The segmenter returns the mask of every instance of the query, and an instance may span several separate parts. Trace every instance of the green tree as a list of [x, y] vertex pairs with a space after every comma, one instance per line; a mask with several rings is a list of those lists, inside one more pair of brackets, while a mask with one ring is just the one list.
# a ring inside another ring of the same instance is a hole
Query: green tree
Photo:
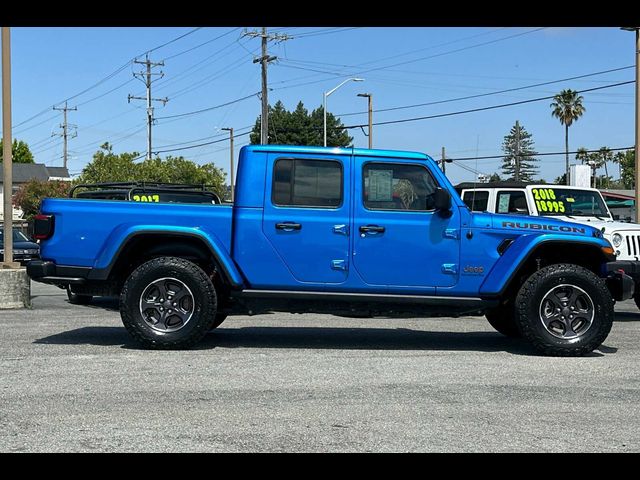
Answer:
[[[322, 146], [324, 141], [323, 137], [324, 115], [322, 106], [309, 113], [302, 102], [298, 103], [295, 110], [291, 112], [287, 111], [282, 102], [278, 101], [273, 107], [269, 106], [269, 143], [283, 145], [297, 145]], [[351, 144], [353, 140], [348, 134], [340, 120], [332, 114], [327, 113], [327, 145], [345, 147]], [[252, 144], [260, 144], [261, 118], [257, 117], [250, 139]]]
[[497, 182], [502, 180], [499, 174], [494, 172], [489, 178], [489, 182]]
[[604, 181], [607, 185], [610, 180], [608, 173], [608, 168], [607, 166], [608, 162], [613, 161], [614, 155], [610, 148], [606, 147], [601, 147], [597, 152], [593, 152], [590, 157], [593, 163], [594, 171], [594, 176], [596, 170], [604, 166], [605, 172], [605, 176], [599, 178], [602, 186]]
[[567, 183], [567, 177], [566, 173], [564, 173], [560, 176], [555, 178], [553, 183], [557, 185], [566, 185]]
[[613, 157], [613, 162], [619, 164], [620, 180], [626, 190], [635, 188], [635, 151], [632, 149], [618, 152]]
[[588, 163], [589, 159], [590, 161], [590, 156], [588, 151], [585, 147], [582, 147], [578, 148], [576, 153], [575, 155], [575, 159], [580, 161], [582, 165], [583, 164]]
[[502, 168], [502, 172], [509, 180], [524, 181], [530, 182], [538, 172], [538, 168], [536, 164], [539, 160], [535, 156], [537, 153], [534, 148], [534, 143], [531, 133], [527, 132], [523, 126], [516, 122], [509, 134], [504, 137], [502, 148], [504, 153]]
[[210, 163], [200, 165], [183, 157], [176, 157], [168, 156], [164, 160], [158, 157], [145, 160], [137, 164], [134, 160], [140, 155], [136, 152], [117, 154], [113, 153], [111, 144], [105, 143], [94, 156], [92, 162], [86, 165], [76, 183], [95, 183], [141, 181], [168, 183], [177, 183], [203, 185], [210, 185], [212, 190], [222, 198], [226, 197], [225, 174], [221, 169]]
[[78, 179], [78, 183], [126, 182], [136, 180], [136, 166], [133, 160], [139, 156], [138, 152], [114, 154], [111, 145], [106, 141], [93, 156], [93, 160], [84, 167], [82, 172]]
[[565, 126], [565, 147], [566, 173], [565, 177], [568, 182], [569, 178], [569, 146], [568, 133], [569, 127], [583, 115], [586, 110], [583, 104], [583, 97], [577, 94], [578, 92], [570, 89], [566, 89], [554, 96], [554, 101], [549, 105], [552, 109], [552, 116], [558, 118], [561, 124]]
[[50, 181], [33, 180], [21, 185], [13, 198], [13, 202], [14, 206], [19, 207], [23, 212], [25, 219], [30, 220], [39, 212], [40, 204], [43, 198], [59, 198], [67, 196], [72, 182], [56, 181]]
[[[24, 163], [33, 164], [34, 160], [33, 155], [29, 148], [27, 143], [20, 140], [14, 139], [12, 143], [12, 163]], [[0, 162], [4, 161], [3, 160], [3, 142], [0, 138]]]

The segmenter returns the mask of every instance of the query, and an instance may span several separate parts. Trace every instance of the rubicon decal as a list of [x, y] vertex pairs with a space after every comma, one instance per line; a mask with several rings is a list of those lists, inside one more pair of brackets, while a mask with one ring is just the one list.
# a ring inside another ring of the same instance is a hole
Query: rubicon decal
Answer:
[[512, 222], [502, 221], [502, 227], [506, 228], [521, 229], [542, 230], [560, 232], [565, 232], [586, 234], [586, 229], [581, 227], [561, 225], [562, 226], [553, 225], [532, 223], [522, 222]]

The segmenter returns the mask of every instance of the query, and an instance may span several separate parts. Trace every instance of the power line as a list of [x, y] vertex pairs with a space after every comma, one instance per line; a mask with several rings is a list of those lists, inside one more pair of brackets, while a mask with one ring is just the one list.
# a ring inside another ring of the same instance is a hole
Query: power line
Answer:
[[217, 109], [237, 103], [245, 100], [251, 98], [258, 96], [260, 92], [254, 93], [222, 104], [194, 111], [178, 114], [160, 117], [156, 117], [156, 120], [159, 120], [175, 118], [189, 116], [213, 110]]
[[[501, 159], [505, 157], [505, 153], [501, 155], [481, 156], [465, 157], [461, 157], [453, 159], [455, 161], [482, 160], [485, 159]], [[532, 157], [541, 156], [545, 156], [564, 155], [567, 153], [571, 154], [575, 154], [580, 153], [577, 151], [572, 151], [568, 152], [563, 151], [559, 152], [537, 152], [534, 154], [528, 155]], [[628, 147], [618, 147], [608, 149], [611, 151], [616, 151], [633, 150], [633, 145]], [[591, 153], [599, 152], [599, 148], [594, 150], [580, 150], [580, 152]]]
[[218, 40], [240, 29], [241, 27], [236, 28], [232, 29], [223, 34], [185, 50], [173, 55], [164, 58], [165, 61], [172, 59], [176, 57], [192, 51], [203, 46]]
[[[350, 73], [334, 72], [330, 73], [336, 75], [343, 77], [362, 75], [370, 72], [382, 70], [398, 66], [434, 58], [471, 49], [496, 43], [536, 32], [541, 31], [547, 27], [542, 27], [534, 29], [485, 42], [471, 45], [424, 57], [409, 60], [389, 65], [371, 68], [371, 69], [351, 71]], [[321, 82], [325, 80], [321, 80], [319, 81], [307, 82], [278, 88], [278, 89], [293, 88], [297, 86], [301, 86]], [[297, 79], [291, 79], [279, 83], [285, 83], [290, 81], [294, 81]], [[298, 79], [307, 78], [310, 76], [306, 76], [304, 77], [298, 77]], [[320, 72], [324, 74], [328, 72]], [[352, 68], [359, 68], [356, 66]]]
[[[114, 77], [123, 71], [133, 63], [134, 59], [131, 59], [111, 73], [101, 79], [95, 83], [76, 94], [66, 98], [61, 101], [54, 103], [53, 106], [60, 105], [74, 99], [95, 88]], [[163, 44], [153, 48], [143, 53], [149, 53], [181, 39], [193, 33], [203, 27], [199, 27], [186, 33]], [[14, 125], [14, 128], [21, 126], [50, 111], [51, 106], [47, 108]]]
[[[191, 149], [213, 144], [224, 142], [228, 141], [228, 138], [222, 138], [222, 139], [214, 141], [203, 143], [196, 145], [179, 148], [168, 149], [166, 150], [160, 150], [153, 153], [157, 154], [185, 150]], [[250, 131], [243, 133], [239, 134], [235, 134], [235, 138], [242, 136], [248, 135], [252, 132]], [[227, 137], [227, 135], [224, 136]]]
[[197, 27], [188, 32], [173, 39], [161, 45], [148, 50], [142, 54], [137, 56], [147, 55], [152, 52], [159, 49], [164, 47], [190, 35], [201, 29], [203, 27]]
[[300, 38], [311, 37], [321, 35], [331, 34], [341, 32], [352, 30], [360, 28], [361, 27], [338, 27], [336, 28], [328, 28], [310, 31], [292, 35], [291, 38], [296, 38], [296, 39]]
[[[422, 120], [445, 117], [488, 110], [536, 102], [546, 100], [552, 99], [556, 96], [553, 95], [542, 97], [490, 106], [458, 111], [432, 115], [393, 120], [373, 123], [373, 125], [383, 125], [403, 123]], [[632, 80], [603, 86], [580, 90], [576, 93], [582, 93], [616, 87], [623, 85], [635, 83], [635, 80]], [[354, 125], [338, 127], [333, 128], [346, 129], [361, 128], [366, 126], [369, 124], [357, 124], [359, 125]]]
[[[529, 85], [496, 91], [486, 93], [448, 99], [409, 105], [378, 109], [374, 110], [374, 112], [382, 112], [427, 106], [471, 99], [518, 91], [537, 87], [594, 76], [635, 68], [635, 65], [622, 67], [571, 77]], [[336, 115], [341, 117], [357, 115], [367, 113], [367, 111], [363, 111], [359, 112], [355, 112], [336, 114]]]
[[[204, 137], [192, 140], [170, 144], [162, 145], [157, 148], [162, 149], [168, 147], [183, 145], [196, 142], [200, 142], [204, 140], [215, 138], [226, 137], [228, 134], [219, 134], [215, 135]], [[253, 129], [253, 124], [248, 126], [242, 127], [237, 129], [238, 131], [248, 129]]]

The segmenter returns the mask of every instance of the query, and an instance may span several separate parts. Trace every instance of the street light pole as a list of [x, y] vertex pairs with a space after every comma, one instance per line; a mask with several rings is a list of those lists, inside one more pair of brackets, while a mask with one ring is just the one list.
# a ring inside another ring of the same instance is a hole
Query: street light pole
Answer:
[[372, 134], [372, 94], [370, 93], [361, 93], [363, 94], [359, 94], [356, 96], [363, 97], [369, 98], [368, 99], [368, 113], [369, 133], [368, 138], [369, 142], [368, 143], [369, 149], [373, 149]]
[[327, 144], [327, 97], [333, 93], [339, 88], [350, 81], [355, 81], [360, 82], [365, 80], [361, 78], [350, 78], [347, 79], [331, 90], [327, 92], [324, 92], [323, 97], [323, 103], [324, 123], [323, 121], [324, 129], [324, 143], [323, 143], [326, 148]]
[[640, 27], [622, 27], [622, 30], [631, 31], [635, 31], [636, 41], [635, 49], [636, 57], [635, 56], [636, 62], [635, 99], [635, 184], [635, 219], [636, 223], [640, 223]]

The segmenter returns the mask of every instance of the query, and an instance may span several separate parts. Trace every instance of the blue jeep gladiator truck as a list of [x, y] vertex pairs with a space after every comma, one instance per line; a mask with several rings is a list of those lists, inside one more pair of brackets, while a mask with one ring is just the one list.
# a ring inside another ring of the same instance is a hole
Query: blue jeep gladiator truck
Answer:
[[433, 160], [426, 154], [400, 151], [265, 145], [241, 148], [234, 204], [145, 203], [85, 198], [43, 200], [34, 231], [41, 244], [41, 259], [28, 263], [27, 272], [33, 280], [70, 288], [77, 296], [119, 295], [122, 321], [129, 333], [146, 348], [186, 348], [196, 343], [231, 314], [258, 314], [277, 311], [298, 313], [313, 312], [352, 316], [451, 316], [484, 313], [493, 327], [504, 335], [525, 337], [537, 351], [549, 355], [584, 355], [602, 344], [612, 327], [614, 301], [632, 297], [633, 281], [615, 265], [612, 247], [596, 228], [547, 218], [471, 212]]

